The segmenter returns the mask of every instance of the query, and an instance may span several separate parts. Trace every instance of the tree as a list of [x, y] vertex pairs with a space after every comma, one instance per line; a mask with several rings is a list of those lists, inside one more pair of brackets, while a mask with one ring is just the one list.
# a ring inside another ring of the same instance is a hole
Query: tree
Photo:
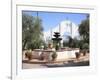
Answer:
[[81, 38], [85, 41], [83, 42], [89, 43], [89, 16], [87, 16], [87, 18], [81, 22], [81, 24], [79, 26], [79, 31]]
[[28, 15], [23, 13], [22, 16], [22, 46], [24, 50], [28, 42], [30, 42], [32, 38], [32, 33], [34, 33], [33, 30], [33, 24], [34, 26], [33, 21], [34, 20], [32, 16]]
[[39, 48], [40, 48], [43, 43], [44, 43], [43, 40], [43, 34], [42, 30], [43, 32], [42, 21], [39, 17], [35, 17], [34, 20], [34, 30], [33, 28], [34, 32], [32, 42], [33, 48], [36, 48], [34, 49]]
[[76, 38], [71, 38], [69, 35], [69, 39], [68, 43], [69, 47], [74, 48], [80, 48], [79, 42], [81, 41]]
[[79, 24], [79, 30], [78, 28], [80, 36], [81, 37], [80, 44], [80, 45], [82, 49], [87, 49], [85, 48], [89, 49], [89, 15], [87, 15], [87, 18], [81, 22], [80, 26]]
[[41, 44], [43, 41], [42, 37], [43, 35], [42, 30], [43, 32], [42, 21], [39, 17], [35, 17], [28, 15], [24, 13], [23, 12], [22, 19], [22, 45], [23, 49], [28, 48], [29, 49], [33, 49], [33, 48], [37, 49], [35, 48], [40, 48]]
[[63, 44], [66, 48], [67, 46], [73, 48], [71, 47], [75, 47], [74, 39], [73, 39], [69, 36], [67, 36], [67, 40], [64, 40]]
[[67, 47], [76, 48], [85, 49], [89, 49], [89, 15], [87, 15], [87, 18], [81, 22], [80, 26], [79, 24], [79, 29], [78, 29], [81, 39], [74, 38], [74, 39], [69, 36], [67, 36], [67, 39], [69, 40], [65, 40], [63, 43], [64, 47], [69, 46]]

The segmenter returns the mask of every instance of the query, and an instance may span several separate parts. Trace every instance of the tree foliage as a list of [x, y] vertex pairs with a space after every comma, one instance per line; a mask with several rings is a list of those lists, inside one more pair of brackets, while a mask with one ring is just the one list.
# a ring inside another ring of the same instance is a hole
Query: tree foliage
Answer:
[[65, 48], [66, 47], [76, 48], [85, 49], [89, 49], [89, 16], [88, 14], [87, 18], [80, 23], [79, 28], [78, 30], [80, 35], [81, 39], [74, 38], [74, 39], [69, 36], [66, 38], [69, 40], [65, 40], [63, 44]]
[[63, 43], [64, 48], [65, 47], [78, 48], [79, 48], [79, 40], [76, 38], [74, 38], [74, 39], [69, 36], [67, 37], [68, 39], [67, 41], [66, 39]]
[[81, 38], [80, 42], [82, 50], [83, 49], [89, 49], [89, 14], [86, 19], [82, 21], [80, 25], [79, 26], [79, 31]]
[[23, 12], [22, 19], [22, 45], [23, 49], [27, 48], [31, 49], [29, 48], [33, 49], [40, 48], [41, 45], [43, 41], [42, 37], [43, 35], [42, 30], [43, 32], [42, 21], [39, 17], [35, 17], [28, 15], [24, 13]]
[[85, 41], [83, 42], [89, 43], [89, 15], [86, 20], [83, 20], [79, 26], [79, 31], [81, 38]]
[[22, 46], [24, 50], [28, 42], [30, 42], [32, 38], [33, 28], [33, 24], [34, 26], [33, 21], [33, 17], [26, 14], [23, 14], [22, 17]]

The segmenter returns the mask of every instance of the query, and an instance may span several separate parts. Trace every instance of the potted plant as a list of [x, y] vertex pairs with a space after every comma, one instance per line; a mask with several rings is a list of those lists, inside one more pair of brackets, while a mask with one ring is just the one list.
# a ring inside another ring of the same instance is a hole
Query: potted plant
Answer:
[[52, 55], [52, 61], [55, 61], [57, 57], [56, 51], [54, 51]]
[[76, 59], [79, 59], [80, 55], [77, 51], [75, 54], [76, 55]]
[[27, 51], [25, 54], [25, 57], [29, 59], [27, 60], [31, 60], [32, 58], [32, 52], [31, 51]]

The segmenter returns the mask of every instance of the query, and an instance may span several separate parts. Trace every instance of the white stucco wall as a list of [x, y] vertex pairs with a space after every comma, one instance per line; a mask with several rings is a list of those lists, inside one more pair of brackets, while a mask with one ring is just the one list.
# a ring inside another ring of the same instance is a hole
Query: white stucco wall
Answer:
[[75, 53], [75, 52], [79, 52], [78, 48], [77, 50], [67, 50], [69, 51], [65, 50], [67, 51], [57, 52], [57, 60], [62, 60], [72, 58], [76, 58]]

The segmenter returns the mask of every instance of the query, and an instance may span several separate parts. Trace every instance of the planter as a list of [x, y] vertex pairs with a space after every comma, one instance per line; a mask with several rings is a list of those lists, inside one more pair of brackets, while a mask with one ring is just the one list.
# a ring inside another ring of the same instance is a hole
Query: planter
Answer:
[[30, 60], [32, 59], [32, 53], [30, 52], [26, 52], [25, 55], [26, 59], [27, 57], [29, 61]]
[[56, 52], [53, 52], [52, 57], [52, 61], [55, 61], [57, 57], [57, 56]]
[[76, 55], [76, 59], [79, 59], [80, 55], [77, 51], [75, 54]]

